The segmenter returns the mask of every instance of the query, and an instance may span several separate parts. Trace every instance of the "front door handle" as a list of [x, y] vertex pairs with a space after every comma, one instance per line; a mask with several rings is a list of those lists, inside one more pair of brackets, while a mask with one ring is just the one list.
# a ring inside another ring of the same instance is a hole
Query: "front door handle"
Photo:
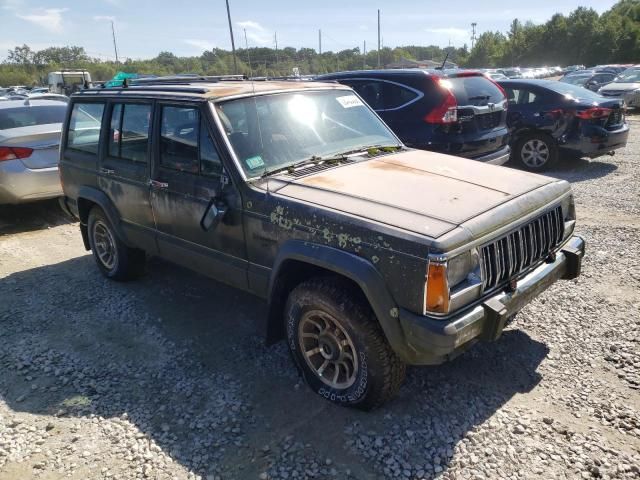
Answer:
[[114, 170], [102, 167], [99, 170], [101, 174], [107, 175], [111, 175], [115, 174], [115, 172]]
[[167, 189], [169, 185], [165, 182], [161, 182], [153, 179], [149, 181], [149, 185], [153, 188], [160, 189]]

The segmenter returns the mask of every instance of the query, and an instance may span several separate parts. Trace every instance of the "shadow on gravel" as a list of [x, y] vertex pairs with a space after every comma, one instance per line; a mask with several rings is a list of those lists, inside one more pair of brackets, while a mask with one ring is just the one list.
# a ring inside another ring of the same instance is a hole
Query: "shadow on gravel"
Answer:
[[381, 409], [368, 413], [335, 407], [312, 393], [301, 383], [283, 343], [268, 348], [263, 345], [256, 328], [266, 309], [256, 298], [158, 260], [151, 260], [148, 275], [133, 283], [115, 283], [102, 279], [88, 254], [65, 262], [13, 274], [0, 281], [0, 396], [14, 411], [82, 419], [93, 415], [126, 418], [179, 464], [203, 475], [220, 475], [225, 479], [251, 479], [268, 470], [271, 478], [285, 478], [286, 465], [294, 461], [313, 473], [315, 478], [345, 478], [348, 469], [355, 479], [398, 477], [397, 472], [409, 472], [412, 480], [421, 470], [428, 479], [453, 461], [453, 448], [515, 395], [532, 389], [541, 381], [536, 369], [549, 350], [521, 331], [507, 330], [496, 344], [480, 344], [451, 363], [437, 367], [412, 368], [398, 398]]
[[[619, 166], [606, 160], [611, 158], [607, 156], [597, 159], [579, 158], [567, 156], [560, 158], [555, 168], [554, 168], [541, 173], [545, 175], [565, 180], [574, 183], [602, 178], [617, 170]], [[506, 165], [524, 171], [525, 169], [514, 165], [512, 162]]]
[[16, 205], [0, 205], [0, 236], [5, 235], [44, 229], [63, 224], [71, 223], [71, 219], [61, 210], [57, 199], [34, 202]]

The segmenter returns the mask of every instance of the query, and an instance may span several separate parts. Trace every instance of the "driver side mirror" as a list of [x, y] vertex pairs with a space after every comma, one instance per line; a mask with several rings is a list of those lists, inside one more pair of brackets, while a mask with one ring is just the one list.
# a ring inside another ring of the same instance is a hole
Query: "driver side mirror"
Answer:
[[201, 221], [201, 226], [205, 231], [209, 231], [216, 228], [218, 224], [222, 221], [227, 211], [227, 207], [226, 203], [222, 200], [213, 198], [210, 202], [204, 215]]

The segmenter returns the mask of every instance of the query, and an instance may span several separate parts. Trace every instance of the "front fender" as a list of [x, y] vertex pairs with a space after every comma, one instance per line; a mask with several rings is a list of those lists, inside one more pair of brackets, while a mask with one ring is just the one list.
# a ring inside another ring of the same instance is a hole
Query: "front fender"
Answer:
[[368, 261], [352, 253], [331, 247], [298, 240], [292, 240], [285, 243], [280, 249], [275, 259], [269, 283], [268, 295], [269, 303], [269, 330], [272, 325], [281, 324], [283, 307], [278, 290], [279, 280], [284, 265], [289, 261], [293, 261], [309, 264], [345, 277], [356, 283], [363, 292], [378, 320], [387, 340], [396, 353], [406, 360], [410, 358], [405, 340], [405, 336], [399, 320], [399, 310], [382, 277], [375, 267]]

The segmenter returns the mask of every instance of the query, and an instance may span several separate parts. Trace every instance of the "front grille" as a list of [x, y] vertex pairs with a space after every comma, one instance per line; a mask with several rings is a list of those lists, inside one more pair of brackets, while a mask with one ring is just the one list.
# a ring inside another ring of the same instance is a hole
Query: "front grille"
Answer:
[[483, 288], [485, 292], [492, 290], [511, 278], [518, 275], [545, 258], [561, 243], [564, 233], [564, 224], [562, 210], [560, 206], [542, 215], [536, 219], [501, 238], [481, 247], [480, 254], [481, 267], [483, 272]]
[[485, 130], [492, 129], [498, 127], [500, 123], [502, 115], [502, 111], [497, 111], [499, 112], [495, 112], [477, 115], [475, 116], [479, 130]]
[[613, 126], [617, 126], [623, 123], [624, 117], [624, 115], [622, 109], [615, 109], [609, 116], [607, 120], [606, 126], [609, 127]]

